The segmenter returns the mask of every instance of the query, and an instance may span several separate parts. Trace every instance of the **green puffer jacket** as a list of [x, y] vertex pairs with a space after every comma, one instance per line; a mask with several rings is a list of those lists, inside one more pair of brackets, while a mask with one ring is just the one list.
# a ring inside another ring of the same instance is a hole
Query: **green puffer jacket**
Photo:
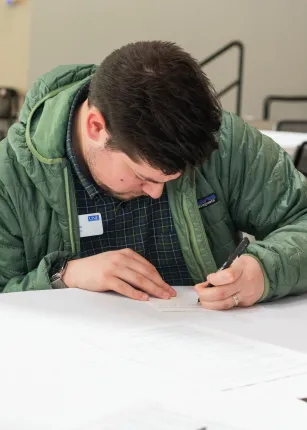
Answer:
[[[307, 290], [307, 188], [303, 176], [295, 170], [289, 157], [279, 146], [232, 114], [225, 111], [219, 136], [219, 148], [202, 167], [167, 185], [170, 206], [181, 246], [189, 271], [195, 283], [199, 283], [225, 261], [238, 242], [240, 230], [255, 235], [257, 240], [249, 246], [248, 253], [254, 256], [261, 263], [265, 276], [265, 291], [261, 300], [273, 299], [287, 295], [301, 293]], [[51, 288], [49, 277], [50, 268], [61, 257], [77, 258], [80, 248], [78, 220], [74, 190], [69, 164], [65, 156], [65, 142], [70, 106], [77, 91], [89, 79], [96, 69], [93, 65], [60, 67], [40, 78], [28, 93], [20, 117], [20, 122], [11, 127], [7, 138], [0, 144], [0, 291], [9, 292]], [[196, 200], [212, 194], [217, 195], [217, 202], [200, 210]]]

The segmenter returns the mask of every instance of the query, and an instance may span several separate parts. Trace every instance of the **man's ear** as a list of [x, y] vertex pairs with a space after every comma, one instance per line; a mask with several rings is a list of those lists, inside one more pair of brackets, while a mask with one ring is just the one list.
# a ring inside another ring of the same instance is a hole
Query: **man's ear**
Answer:
[[87, 118], [87, 123], [86, 125], [88, 137], [92, 140], [100, 143], [101, 145], [102, 141], [105, 144], [109, 137], [108, 133], [106, 129], [106, 123], [103, 115], [96, 108], [92, 107], [90, 107], [88, 111]]

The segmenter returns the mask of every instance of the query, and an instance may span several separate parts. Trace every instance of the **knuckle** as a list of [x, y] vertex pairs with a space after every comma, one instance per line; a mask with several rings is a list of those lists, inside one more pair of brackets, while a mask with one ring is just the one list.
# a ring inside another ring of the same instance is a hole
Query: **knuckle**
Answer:
[[112, 271], [109, 269], [105, 269], [102, 274], [101, 278], [101, 283], [106, 282], [104, 281], [108, 281], [112, 278], [113, 274], [112, 276]]
[[130, 248], [126, 248], [121, 251], [128, 256], [130, 256], [134, 253]]
[[227, 274], [225, 273], [227, 280], [229, 283], [233, 283], [234, 282], [236, 278], [234, 273], [230, 268], [230, 270]]
[[144, 276], [153, 282], [161, 284], [163, 282], [161, 277], [159, 273], [155, 267], [151, 265], [145, 267]]
[[226, 293], [224, 289], [217, 289], [216, 294], [216, 299], [218, 300], [222, 300], [226, 298]]
[[145, 282], [145, 278], [143, 277], [144, 276], [138, 273], [136, 273], [135, 276], [135, 282], [137, 286], [143, 286]]
[[158, 276], [160, 279], [160, 275], [157, 269], [152, 265], [150, 265], [148, 269], [149, 273], [150, 274], [156, 276]]
[[154, 280], [162, 282], [162, 279], [158, 271], [152, 266], [153, 267], [149, 267], [148, 272], [147, 272], [150, 279], [154, 279]]
[[115, 254], [110, 255], [109, 260], [111, 264], [116, 266], [120, 264], [121, 258], [121, 256], [117, 253], [113, 253]]
[[256, 278], [255, 274], [251, 271], [248, 271], [246, 274], [246, 279], [248, 283], [252, 283], [254, 282]]

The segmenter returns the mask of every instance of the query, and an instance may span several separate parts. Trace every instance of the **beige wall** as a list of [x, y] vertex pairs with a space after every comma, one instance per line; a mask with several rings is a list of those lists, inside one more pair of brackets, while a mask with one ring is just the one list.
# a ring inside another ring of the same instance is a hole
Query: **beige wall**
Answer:
[[28, 72], [29, 50], [29, 37], [30, 15], [30, 7], [29, 0], [24, 0], [17, 6], [7, 6], [4, 0], [0, 0], [0, 7], [0, 86], [14, 87], [23, 92], [28, 88]]
[[[245, 43], [247, 52], [246, 59], [243, 108], [243, 114], [260, 117], [262, 102], [265, 96], [272, 93], [283, 94], [307, 94], [307, 57], [306, 53], [307, 31], [306, 19], [307, 13], [307, 0], [128, 0], [32, 0], [32, 14], [29, 81], [32, 82], [37, 76], [60, 63], [98, 63], [113, 49], [131, 41], [157, 39], [174, 40], [200, 60], [233, 39], [240, 39]], [[235, 77], [236, 67], [234, 61], [236, 56], [234, 52], [208, 69], [208, 74], [218, 89]], [[307, 107], [275, 109], [281, 116], [290, 116], [289, 109], [295, 115], [307, 117]], [[234, 109], [234, 101], [232, 95], [222, 100], [227, 109]]]

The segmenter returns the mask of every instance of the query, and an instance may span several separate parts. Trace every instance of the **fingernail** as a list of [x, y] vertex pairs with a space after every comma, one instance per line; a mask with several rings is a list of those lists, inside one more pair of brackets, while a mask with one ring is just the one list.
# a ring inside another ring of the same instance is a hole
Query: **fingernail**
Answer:
[[146, 294], [144, 294], [140, 297], [142, 297], [142, 300], [147, 301], [149, 300], [149, 296]]
[[167, 293], [165, 291], [162, 295], [163, 298], [165, 299], [169, 299], [170, 297], [171, 296]]
[[175, 290], [170, 290], [170, 293], [172, 297], [175, 297], [177, 293], [176, 292]]

